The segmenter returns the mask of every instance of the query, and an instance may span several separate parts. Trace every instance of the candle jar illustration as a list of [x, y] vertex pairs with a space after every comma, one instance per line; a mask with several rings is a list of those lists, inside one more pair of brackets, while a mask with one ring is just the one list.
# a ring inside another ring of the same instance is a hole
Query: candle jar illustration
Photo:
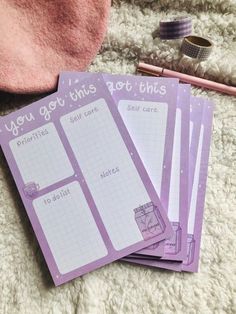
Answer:
[[174, 234], [173, 235], [170, 239], [166, 240], [165, 245], [165, 251], [169, 254], [176, 254], [180, 251], [181, 247], [181, 237], [182, 231], [179, 222], [173, 222], [171, 223]]
[[145, 250], [154, 250], [158, 248], [159, 244], [158, 241], [157, 243], [155, 243], [145, 248]]
[[34, 182], [30, 182], [26, 184], [23, 189], [24, 193], [26, 197], [31, 199], [32, 198], [36, 197], [40, 188], [39, 185]]
[[164, 232], [165, 226], [164, 222], [161, 216], [157, 207], [152, 203], [154, 202], [150, 202], [140, 206], [134, 210], [135, 215], [135, 219], [139, 228], [139, 229], [143, 236], [144, 240], [147, 240], [160, 234]]
[[193, 263], [194, 259], [195, 243], [194, 235], [190, 234], [188, 234], [187, 239], [187, 260], [185, 261], [184, 262], [185, 265], [189, 265]]

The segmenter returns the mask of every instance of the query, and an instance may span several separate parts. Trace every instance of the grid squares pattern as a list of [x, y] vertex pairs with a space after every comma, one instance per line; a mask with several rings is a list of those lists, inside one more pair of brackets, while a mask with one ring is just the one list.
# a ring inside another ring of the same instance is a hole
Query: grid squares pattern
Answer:
[[[111, 240], [116, 250], [121, 250], [144, 239], [143, 238], [135, 220], [134, 209], [140, 205], [149, 202], [150, 199], [133, 162], [130, 154], [122, 138], [109, 109], [104, 99], [100, 99], [61, 118], [61, 123], [79, 164], [86, 181]], [[76, 123], [71, 123], [69, 118], [74, 115], [83, 114], [94, 108], [98, 108], [99, 112], [82, 119]], [[108, 174], [112, 169], [119, 169], [116, 173]], [[105, 173], [107, 174], [102, 178]]]
[[[119, 111], [127, 128], [139, 154], [141, 157], [145, 167], [158, 195], [160, 196], [162, 177], [164, 156], [166, 128], [167, 123], [168, 107], [166, 103], [160, 103], [145, 101], [121, 100], [118, 105]], [[142, 110], [150, 108], [150, 107], [158, 110], [157, 112], [149, 113]], [[134, 111], [128, 110], [128, 106], [140, 107], [140, 111]]]
[[[56, 190], [34, 200], [33, 205], [57, 265], [61, 275], [83, 266], [107, 255], [107, 250], [90, 210], [80, 186], [78, 182], [73, 182], [61, 188]], [[67, 191], [68, 189], [71, 193], [56, 201], [52, 201], [48, 204], [45, 204], [44, 199], [52, 199], [54, 195], [60, 195], [60, 191]]]
[[[49, 123], [43, 126], [14, 139], [10, 142], [10, 146], [23, 180], [25, 184], [32, 182], [39, 184], [40, 189], [47, 187], [61, 180], [71, 176], [74, 172], [72, 167], [56, 129], [53, 123]], [[35, 134], [41, 134], [46, 132], [48, 134], [35, 137]], [[19, 144], [25, 141], [26, 138], [30, 142], [23, 144]]]

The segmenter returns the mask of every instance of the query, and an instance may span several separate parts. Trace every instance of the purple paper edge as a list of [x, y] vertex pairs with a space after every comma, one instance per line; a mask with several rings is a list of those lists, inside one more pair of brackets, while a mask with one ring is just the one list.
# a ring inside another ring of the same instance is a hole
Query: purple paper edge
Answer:
[[187, 221], [189, 204], [188, 199], [188, 188], [189, 166], [189, 136], [190, 104], [190, 98], [191, 86], [186, 84], [179, 84], [179, 96], [177, 104], [177, 108], [181, 109], [181, 142], [180, 163], [180, 167], [183, 171], [183, 175], [180, 173], [180, 187], [179, 194], [180, 198], [179, 203], [179, 221], [181, 229], [181, 238], [180, 243], [181, 247], [180, 251], [176, 254], [169, 254], [165, 248], [165, 253], [161, 260], [168, 260], [181, 261], [185, 259], [187, 254]]
[[196, 205], [197, 209], [195, 217], [194, 230], [195, 245], [194, 252], [194, 260], [190, 265], [182, 264], [182, 270], [189, 272], [197, 272], [199, 265], [200, 249], [202, 230], [204, 209], [206, 192], [206, 188], [208, 172], [208, 167], [210, 152], [210, 148], [212, 129], [214, 104], [210, 101], [204, 98], [204, 107], [203, 111], [201, 124], [205, 125], [204, 126], [203, 148], [202, 151], [200, 167], [199, 184], [201, 186], [201, 190], [202, 191], [198, 192], [197, 201]]
[[151, 267], [164, 269], [179, 272], [181, 272], [181, 262], [169, 261], [171, 262], [165, 261], [152, 260], [140, 259], [133, 259], [126, 257], [128, 258], [122, 258], [122, 261], [128, 262], [134, 264], [142, 265], [143, 266], [147, 266]]

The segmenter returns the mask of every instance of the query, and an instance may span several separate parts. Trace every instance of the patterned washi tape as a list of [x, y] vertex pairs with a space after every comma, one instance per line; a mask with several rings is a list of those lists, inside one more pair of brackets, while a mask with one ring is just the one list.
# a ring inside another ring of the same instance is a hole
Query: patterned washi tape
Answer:
[[192, 58], [198, 59], [198, 60], [202, 61], [206, 60], [209, 56], [212, 50], [213, 46], [212, 42], [202, 37], [194, 36], [189, 36], [185, 38], [184, 37], [181, 47], [181, 52], [186, 55]]
[[175, 39], [182, 38], [191, 34], [192, 30], [192, 21], [190, 17], [184, 16], [182, 17], [177, 17], [172, 21], [161, 21], [160, 24], [160, 38], [168, 40], [169, 39]]

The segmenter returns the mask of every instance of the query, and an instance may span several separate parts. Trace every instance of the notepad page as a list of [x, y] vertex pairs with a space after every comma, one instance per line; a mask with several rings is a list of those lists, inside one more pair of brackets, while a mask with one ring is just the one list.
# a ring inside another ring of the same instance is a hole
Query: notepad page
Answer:
[[53, 123], [48, 123], [43, 126], [14, 139], [9, 144], [13, 155], [16, 161], [25, 185], [34, 183], [38, 185], [38, 189], [42, 189], [56, 182], [73, 175], [74, 172], [59, 136]]
[[[120, 250], [143, 239], [142, 235], [134, 218], [134, 209], [143, 204], [148, 203], [150, 199], [133, 163], [132, 158], [119, 133], [113, 118], [105, 100], [100, 99], [62, 117], [60, 121], [64, 130], [90, 190], [99, 212], [106, 227], [109, 236], [115, 249]], [[88, 118], [79, 119], [82, 116]], [[99, 115], [95, 113], [99, 111]]]
[[204, 134], [204, 125], [201, 125], [199, 141], [198, 149], [197, 153], [196, 166], [194, 176], [192, 192], [191, 198], [189, 215], [188, 222], [188, 234], [193, 234], [194, 232], [194, 228], [196, 212], [197, 201], [199, 184], [200, 169], [202, 150]]
[[158, 194], [160, 195], [161, 187], [163, 166], [165, 143], [166, 127], [167, 123], [168, 105], [165, 103], [158, 103], [146, 101], [121, 100], [118, 104], [118, 109], [129, 132], [140, 155], [151, 180]]
[[173, 151], [172, 160], [171, 175], [170, 186], [169, 199], [168, 214], [168, 218], [173, 222], [177, 222], [179, 221], [180, 199], [179, 201], [180, 193], [180, 170], [181, 148], [181, 115], [181, 110], [177, 107], [176, 114], [175, 133], [174, 138]]
[[47, 239], [49, 246], [56, 261], [59, 270], [61, 274], [67, 273], [79, 267], [83, 266], [107, 255], [107, 250], [84, 195], [78, 182], [75, 181], [71, 183], [42, 196], [34, 200], [33, 203], [36, 213]]
[[189, 145], [189, 149], [190, 149], [192, 142], [193, 127], [193, 121], [190, 121], [190, 135], [189, 140], [190, 138]]

